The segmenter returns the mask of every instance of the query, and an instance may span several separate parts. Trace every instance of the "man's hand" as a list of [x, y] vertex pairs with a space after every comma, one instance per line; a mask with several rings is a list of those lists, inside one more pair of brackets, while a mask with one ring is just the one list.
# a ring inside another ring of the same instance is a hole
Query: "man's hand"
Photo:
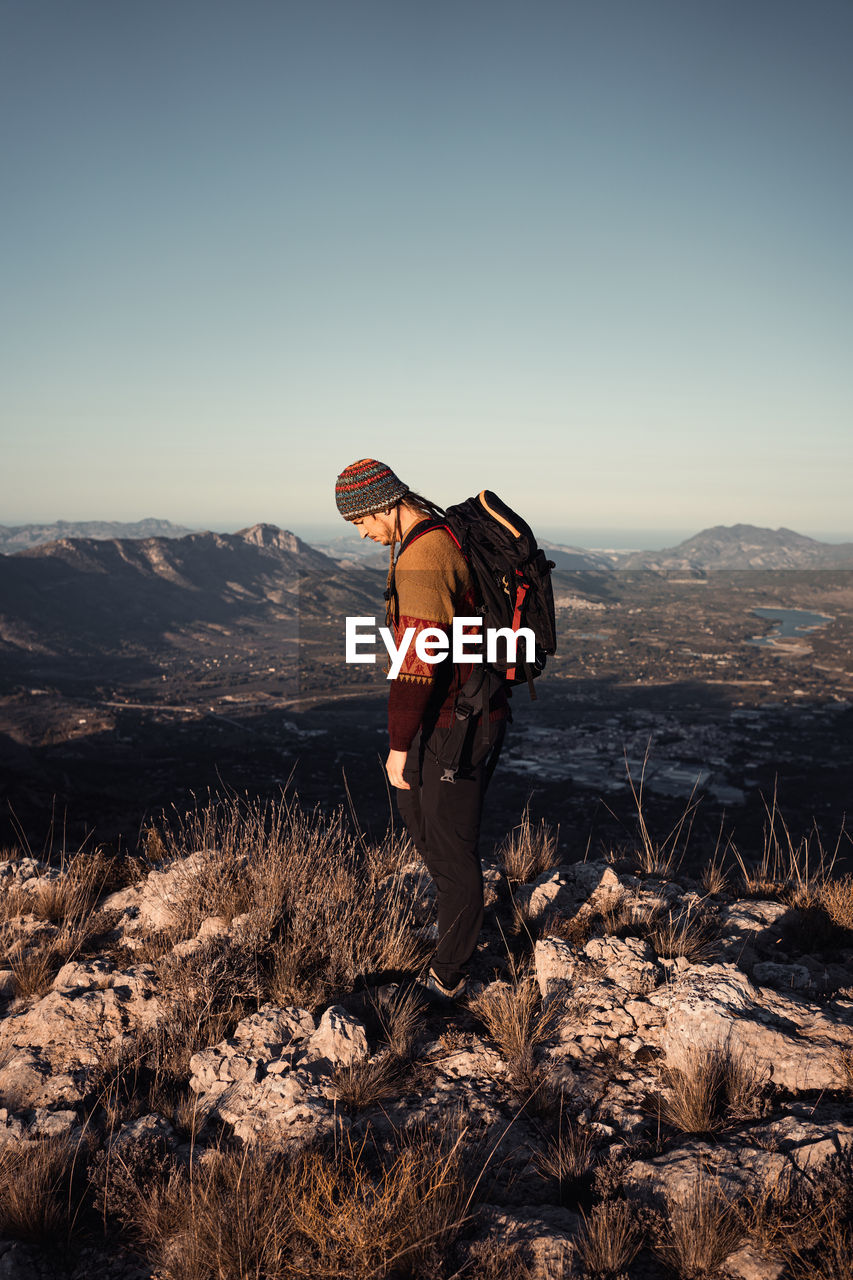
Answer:
[[401, 750], [390, 750], [385, 765], [388, 778], [392, 786], [399, 789], [409, 790], [411, 785], [403, 779], [403, 771], [407, 757], [407, 751]]

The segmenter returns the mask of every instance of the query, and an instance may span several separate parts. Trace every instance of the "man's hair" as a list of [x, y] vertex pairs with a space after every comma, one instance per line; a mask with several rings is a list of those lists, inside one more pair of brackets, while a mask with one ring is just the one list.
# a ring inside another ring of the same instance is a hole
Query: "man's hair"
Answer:
[[409, 490], [400, 501], [430, 517], [436, 519], [443, 519], [445, 515], [444, 509], [440, 507], [432, 501], [413, 491]]

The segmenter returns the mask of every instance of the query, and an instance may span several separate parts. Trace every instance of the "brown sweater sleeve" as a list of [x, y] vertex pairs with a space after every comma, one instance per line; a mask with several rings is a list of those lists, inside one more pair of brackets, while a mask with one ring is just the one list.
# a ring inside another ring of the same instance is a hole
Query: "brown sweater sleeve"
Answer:
[[399, 616], [395, 626], [395, 641], [398, 645], [410, 626], [414, 631], [400, 671], [391, 686], [388, 711], [390, 747], [394, 750], [407, 750], [421, 725], [430, 702], [434, 700], [441, 685], [447, 686], [446, 665], [451, 661], [450, 652], [440, 663], [428, 664], [417, 657], [415, 646], [418, 634], [427, 629], [438, 629], [449, 637], [454, 616], [473, 613], [473, 592], [468, 566], [450, 535], [444, 529], [434, 529], [420, 536], [402, 552], [398, 560], [395, 578]]

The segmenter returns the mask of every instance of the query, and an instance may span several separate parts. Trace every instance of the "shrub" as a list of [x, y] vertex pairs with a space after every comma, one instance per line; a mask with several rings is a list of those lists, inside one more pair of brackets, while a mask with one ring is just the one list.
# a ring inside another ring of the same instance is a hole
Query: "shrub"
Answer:
[[211, 1149], [188, 1169], [158, 1166], [156, 1159], [116, 1174], [123, 1193], [123, 1213], [157, 1271], [172, 1280], [207, 1280], [211, 1277], [306, 1277], [339, 1278], [430, 1275], [439, 1272], [436, 1264], [467, 1220], [466, 1184], [460, 1153], [462, 1134], [451, 1144], [442, 1131], [432, 1136], [417, 1134], [407, 1141], [398, 1136], [396, 1149], [386, 1154], [343, 1136], [332, 1151], [318, 1147], [304, 1149], [294, 1156], [267, 1152], [256, 1146], [237, 1151]]

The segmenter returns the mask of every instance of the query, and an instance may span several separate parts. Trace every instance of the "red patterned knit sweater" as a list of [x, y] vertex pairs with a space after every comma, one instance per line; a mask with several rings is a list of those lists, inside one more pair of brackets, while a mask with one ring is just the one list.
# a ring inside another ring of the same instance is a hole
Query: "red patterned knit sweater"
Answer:
[[[434, 726], [449, 727], [452, 723], [457, 694], [473, 670], [472, 664], [453, 664], [449, 650], [442, 661], [430, 665], [418, 658], [415, 647], [418, 633], [427, 629], [436, 629], [450, 636], [454, 616], [476, 616], [473, 586], [468, 566], [455, 541], [445, 528], [434, 528], [422, 533], [423, 521], [410, 528], [402, 542], [395, 573], [395, 598], [392, 602], [392, 622], [397, 646], [410, 626], [415, 629], [399, 674], [391, 685], [388, 710], [390, 746], [392, 750], [407, 750], [421, 726], [428, 733]], [[505, 719], [507, 714], [506, 695], [501, 691], [491, 700], [490, 719]]]

